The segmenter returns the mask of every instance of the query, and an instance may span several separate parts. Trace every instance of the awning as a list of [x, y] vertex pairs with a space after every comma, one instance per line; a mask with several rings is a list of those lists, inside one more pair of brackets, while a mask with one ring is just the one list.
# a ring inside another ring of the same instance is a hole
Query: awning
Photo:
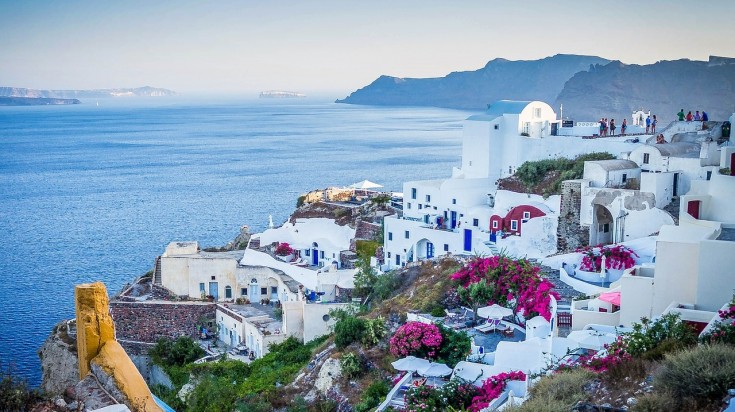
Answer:
[[606, 302], [610, 303], [614, 305], [619, 306], [621, 305], [621, 292], [617, 291], [618, 292], [610, 292], [602, 293], [599, 297], [600, 300]]

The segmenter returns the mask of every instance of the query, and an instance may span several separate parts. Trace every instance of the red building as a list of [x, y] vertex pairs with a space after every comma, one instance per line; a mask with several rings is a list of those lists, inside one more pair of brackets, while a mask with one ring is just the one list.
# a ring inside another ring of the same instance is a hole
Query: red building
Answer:
[[490, 216], [490, 231], [494, 234], [502, 230], [504, 235], [521, 235], [522, 231], [522, 224], [533, 218], [545, 216], [551, 212], [544, 204], [534, 202], [534, 204], [526, 204], [513, 207], [504, 217], [497, 215]]

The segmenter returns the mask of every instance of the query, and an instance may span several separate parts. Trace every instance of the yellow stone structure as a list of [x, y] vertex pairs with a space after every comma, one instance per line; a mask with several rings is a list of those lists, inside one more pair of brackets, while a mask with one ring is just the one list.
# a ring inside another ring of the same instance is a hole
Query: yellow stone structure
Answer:
[[77, 325], [77, 343], [80, 379], [84, 379], [91, 371], [91, 364], [98, 366], [112, 381], [117, 390], [123, 397], [122, 401], [132, 410], [138, 412], [162, 412], [161, 408], [157, 405], [144, 379], [119, 343], [115, 339], [114, 324], [110, 315], [108, 297], [105, 285], [99, 281], [94, 283], [77, 285], [75, 289], [75, 298]]

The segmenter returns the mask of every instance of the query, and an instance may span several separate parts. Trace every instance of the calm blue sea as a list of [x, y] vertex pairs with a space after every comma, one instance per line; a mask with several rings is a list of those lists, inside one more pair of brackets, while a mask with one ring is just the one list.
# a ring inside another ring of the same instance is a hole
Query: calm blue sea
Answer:
[[162, 253], [167, 243], [174, 240], [198, 240], [202, 246], [222, 245], [235, 237], [244, 223], [257, 231], [264, 229], [271, 213], [275, 222], [283, 222], [293, 209], [298, 195], [311, 189], [351, 183], [366, 179], [381, 183], [389, 190], [401, 190], [402, 181], [448, 176], [460, 160], [461, 122], [469, 112], [427, 108], [394, 108], [341, 105], [315, 100], [188, 101], [179, 99], [122, 100], [109, 99], [72, 106], [32, 107], [0, 107], [0, 342], [0, 363], [11, 364], [35, 386], [40, 383], [40, 364], [36, 352], [56, 322], [73, 317], [73, 285], [101, 279], [112, 293], [118, 292], [125, 283], [152, 268], [154, 257]]

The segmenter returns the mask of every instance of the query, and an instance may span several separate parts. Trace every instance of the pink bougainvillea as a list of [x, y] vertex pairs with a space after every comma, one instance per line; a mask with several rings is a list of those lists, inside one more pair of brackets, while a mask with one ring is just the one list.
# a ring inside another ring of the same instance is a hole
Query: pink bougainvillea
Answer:
[[414, 321], [401, 325], [390, 340], [390, 352], [395, 356], [405, 357], [411, 355], [423, 357], [435, 358], [442, 342], [442, 336], [437, 326], [433, 324], [426, 324]]
[[469, 410], [473, 412], [478, 412], [485, 408], [487, 408], [492, 401], [500, 396], [505, 389], [507, 382], [511, 380], [524, 381], [526, 377], [525, 373], [521, 371], [513, 371], [498, 374], [489, 378], [483, 382], [479, 395], [475, 396], [472, 400]]
[[502, 306], [508, 307], [521, 314], [527, 319], [538, 315], [542, 316], [547, 320], [551, 319], [550, 305], [552, 296], [559, 300], [559, 296], [553, 289], [553, 284], [540, 276], [540, 268], [523, 259], [515, 259], [499, 256], [494, 256], [487, 258], [477, 258], [470, 261], [458, 271], [451, 275], [451, 279], [466, 287], [483, 279], [494, 287], [493, 295], [488, 304], [496, 303]]
[[275, 251], [275, 254], [279, 256], [287, 256], [291, 255], [294, 251], [293, 250], [290, 246], [289, 244], [284, 242], [285, 243], [280, 243], [277, 247]]
[[587, 246], [576, 251], [584, 254], [580, 267], [580, 270], [591, 272], [595, 272], [601, 270], [602, 260], [602, 256], [606, 256], [606, 261], [605, 265], [606, 269], [627, 269], [635, 265], [635, 261], [634, 257], [639, 257], [634, 251], [622, 245], [607, 246], [598, 245], [594, 247]]

